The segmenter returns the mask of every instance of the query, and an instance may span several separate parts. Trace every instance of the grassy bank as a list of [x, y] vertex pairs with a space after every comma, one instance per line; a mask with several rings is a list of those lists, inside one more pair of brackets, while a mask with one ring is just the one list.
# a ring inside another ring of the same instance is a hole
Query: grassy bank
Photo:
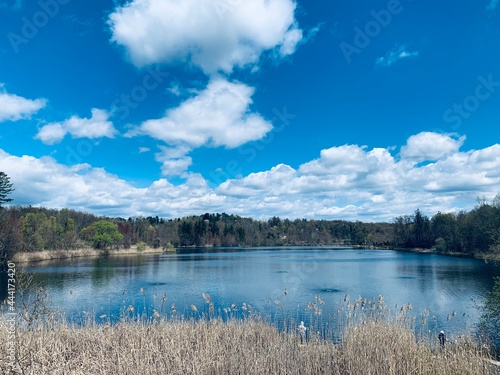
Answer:
[[[373, 321], [347, 327], [341, 344], [335, 346], [331, 340], [326, 340], [310, 335], [303, 342], [298, 332], [279, 333], [275, 327], [257, 319], [249, 319], [244, 321], [234, 320], [225, 323], [219, 320], [177, 321], [160, 320], [152, 323], [129, 321], [110, 326], [90, 323], [81, 328], [61, 323], [33, 330], [18, 329], [15, 341], [17, 358], [16, 370], [12, 370], [3, 354], [0, 359], [0, 373], [5, 374], [226, 374], [412, 374], [493, 374], [493, 367], [486, 351], [482, 350], [469, 339], [462, 339], [441, 349], [428, 342], [421, 341], [415, 336], [414, 331], [395, 322]], [[0, 353], [7, 353], [8, 337], [6, 327], [3, 323], [0, 333]]]
[[[146, 247], [139, 251], [135, 245], [128, 249], [117, 249], [104, 252], [101, 250], [97, 250], [89, 247], [69, 250], [48, 250], [32, 252], [23, 252], [15, 253], [12, 261], [19, 263], [35, 262], [53, 260], [60, 260], [87, 257], [99, 257], [104, 255], [109, 256], [129, 255], [150, 254], [156, 254], [168, 252], [175, 252], [175, 248], [171, 247], [166, 251], [161, 248]], [[436, 254], [456, 257], [481, 259], [485, 261], [500, 262], [500, 253], [476, 254], [452, 253], [444, 253], [435, 251], [431, 249], [409, 248], [393, 248], [382, 247], [378, 248], [374, 247], [354, 246], [352, 248], [368, 248], [374, 250], [389, 250], [427, 254]]]
[[32, 252], [23, 252], [15, 253], [12, 262], [19, 263], [34, 262], [52, 260], [61, 260], [85, 257], [99, 257], [104, 255], [109, 256], [131, 255], [146, 254], [156, 254], [166, 252], [161, 248], [157, 248], [145, 247], [144, 249], [138, 250], [136, 246], [133, 246], [128, 249], [119, 249], [106, 251], [98, 250], [89, 247], [69, 250], [47, 250]]

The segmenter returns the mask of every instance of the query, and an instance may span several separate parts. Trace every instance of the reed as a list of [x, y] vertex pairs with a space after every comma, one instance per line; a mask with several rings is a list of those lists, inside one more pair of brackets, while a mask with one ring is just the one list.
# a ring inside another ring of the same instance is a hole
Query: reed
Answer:
[[[17, 368], [11, 370], [4, 356], [0, 357], [0, 374], [225, 374], [433, 374], [489, 374], [495, 371], [488, 351], [469, 338], [461, 338], [441, 348], [416, 334], [405, 314], [392, 314], [381, 302], [367, 303], [372, 312], [356, 315], [351, 312], [360, 310], [363, 300], [351, 303], [340, 342], [335, 344], [333, 340], [315, 331], [315, 327], [305, 327], [308, 332], [298, 326], [282, 330], [255, 315], [225, 320], [216, 317], [195, 319], [169, 318], [158, 313], [147, 319], [133, 315], [133, 309], [116, 324], [98, 324], [91, 318], [79, 326], [67, 323], [64, 319], [46, 318], [42, 324], [30, 326], [19, 325], [16, 335]], [[3, 321], [0, 330], [0, 353], [7, 353], [7, 328]], [[208, 295], [203, 295], [207, 304], [213, 303]], [[191, 309], [194, 315], [200, 315], [197, 309]]]

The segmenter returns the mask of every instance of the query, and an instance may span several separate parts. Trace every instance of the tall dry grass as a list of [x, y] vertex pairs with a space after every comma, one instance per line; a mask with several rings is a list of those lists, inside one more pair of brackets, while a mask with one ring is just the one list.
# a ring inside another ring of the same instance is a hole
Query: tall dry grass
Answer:
[[[124, 320], [114, 325], [100, 325], [90, 321], [81, 327], [60, 321], [38, 326], [34, 329], [18, 328], [16, 339], [17, 362], [15, 370], [10, 368], [3, 354], [0, 360], [0, 373], [7, 374], [192, 374], [386, 374], [489, 374], [494, 372], [488, 353], [469, 339], [463, 339], [440, 350], [415, 336], [415, 331], [397, 319], [382, 319], [378, 317], [350, 324], [346, 327], [341, 343], [335, 345], [333, 341], [308, 333], [308, 341], [302, 341], [299, 331], [280, 332], [272, 325], [257, 318], [223, 321], [215, 318], [211, 320], [177, 320], [155, 319], [148, 321]], [[0, 353], [7, 353], [7, 328], [3, 323], [0, 332]]]
[[166, 252], [175, 252], [175, 248], [168, 246], [165, 249], [161, 248], [143, 247], [138, 248], [135, 244], [127, 249], [115, 249], [107, 251], [98, 250], [88, 247], [82, 247], [77, 249], [63, 250], [46, 250], [30, 252], [19, 252], [14, 254], [12, 261], [16, 263], [21, 263], [38, 262], [56, 260], [62, 260], [78, 258], [93, 257], [100, 257], [104, 255], [111, 256], [147, 254], [160, 254]]

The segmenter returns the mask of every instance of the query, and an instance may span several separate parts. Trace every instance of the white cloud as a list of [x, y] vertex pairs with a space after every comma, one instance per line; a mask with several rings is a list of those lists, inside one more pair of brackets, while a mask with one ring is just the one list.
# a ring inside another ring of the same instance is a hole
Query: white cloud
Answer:
[[[418, 207], [427, 215], [473, 208], [477, 196], [485, 196], [491, 200], [500, 190], [500, 145], [496, 144], [483, 149], [460, 151], [461, 142], [449, 136], [449, 147], [440, 134], [425, 134], [426, 140], [436, 136], [449, 151], [432, 156], [436, 158], [431, 164], [421, 165], [392, 155], [388, 149], [361, 147], [357, 145], [336, 146], [322, 151], [318, 158], [295, 168], [282, 163], [266, 171], [252, 173], [244, 177], [228, 180], [213, 189], [201, 175], [184, 172], [185, 182], [177, 186], [163, 178], [153, 182], [149, 187], [139, 188], [101, 169], [82, 164], [71, 167], [59, 164], [51, 157], [14, 156], [0, 150], [0, 169], [9, 175], [16, 189], [12, 196], [15, 204], [43, 206], [57, 208], [65, 207], [112, 216], [156, 215], [166, 217], [178, 217], [206, 212], [225, 212], [258, 218], [277, 216], [292, 218], [322, 218], [373, 221], [391, 221], [395, 216], [412, 213]], [[183, 159], [185, 152], [174, 147], [163, 147], [157, 155], [158, 160], [167, 162], [163, 168], [183, 170], [188, 160]]]
[[375, 62], [377, 66], [388, 67], [399, 61], [403, 59], [412, 58], [419, 56], [419, 51], [408, 51], [405, 43], [401, 45], [397, 45], [391, 50], [387, 52], [385, 56], [377, 58]]
[[0, 122], [7, 121], [15, 121], [29, 118], [41, 109], [44, 108], [47, 102], [45, 99], [38, 99], [32, 100], [21, 97], [14, 94], [10, 94], [3, 88], [3, 84], [0, 84]]
[[280, 47], [280, 54], [283, 56], [290, 55], [294, 53], [298, 44], [300, 43], [303, 38], [303, 32], [298, 27], [294, 27], [285, 34]]
[[179, 176], [184, 174], [192, 163], [192, 157], [186, 156], [190, 151], [189, 147], [184, 146], [172, 147], [171, 148], [159, 145], [160, 150], [161, 151], [155, 154], [155, 160], [162, 163], [162, 174], [166, 176]]
[[243, 67], [257, 63], [262, 53], [267, 50], [278, 48], [282, 56], [292, 54], [302, 38], [302, 31], [298, 28], [295, 16], [296, 3], [292, 0], [254, 0], [250, 1], [190, 0], [177, 1], [173, 0], [133, 0], [115, 10], [109, 17], [109, 23], [112, 33], [112, 41], [125, 47], [133, 63], [140, 66], [156, 63], [188, 62], [199, 67], [208, 75], [221, 71], [229, 73], [236, 67]]
[[166, 111], [164, 118], [145, 121], [139, 128], [129, 132], [129, 135], [141, 134], [147, 135], [170, 144], [185, 144], [193, 148], [205, 145], [217, 147], [222, 146], [234, 148], [250, 141], [258, 140], [271, 130], [272, 125], [258, 114], [249, 112], [249, 106], [252, 102], [251, 97], [255, 89], [240, 83], [231, 83], [223, 79], [214, 79], [208, 84], [207, 88], [196, 96], [185, 101], [179, 107]]
[[251, 141], [261, 139], [272, 129], [272, 125], [257, 113], [250, 112], [249, 107], [252, 102], [253, 88], [240, 83], [231, 83], [223, 79], [218, 78], [211, 81], [205, 89], [173, 109], [167, 110], [163, 118], [145, 121], [138, 127], [128, 132], [125, 136], [130, 137], [141, 135], [146, 135], [170, 145], [168, 149], [163, 146], [161, 154], [156, 156], [156, 160], [163, 163], [162, 172], [166, 175], [173, 175], [182, 173], [191, 165], [192, 159], [186, 156], [193, 149], [204, 146], [215, 147], [223, 146], [229, 148], [234, 148]]
[[46, 144], [52, 144], [60, 142], [68, 133], [74, 138], [91, 138], [89, 139], [105, 137], [112, 138], [117, 134], [117, 132], [111, 121], [109, 121], [110, 114], [104, 110], [93, 108], [91, 111], [91, 118], [80, 118], [76, 116], [73, 116], [63, 122], [51, 123], [44, 125], [39, 131], [35, 138], [40, 140]]
[[412, 136], [407, 141], [407, 145], [402, 147], [401, 152], [401, 156], [407, 159], [411, 159], [417, 162], [438, 160], [444, 156], [452, 154], [457, 152], [463, 144], [465, 140], [465, 136], [457, 138], [447, 134], [441, 134], [430, 132], [423, 132]]

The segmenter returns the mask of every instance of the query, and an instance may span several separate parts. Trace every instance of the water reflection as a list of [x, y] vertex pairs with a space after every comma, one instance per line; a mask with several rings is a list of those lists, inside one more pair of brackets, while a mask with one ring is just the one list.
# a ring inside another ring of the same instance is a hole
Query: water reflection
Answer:
[[[436, 315], [435, 325], [445, 329], [462, 330], [470, 327], [480, 318], [475, 302], [481, 301], [492, 286], [492, 277], [500, 275], [500, 268], [477, 260], [456, 258], [434, 255], [375, 250], [308, 248], [273, 249], [269, 248], [242, 248], [220, 249], [186, 249], [176, 254], [128, 256], [75, 260], [71, 262], [46, 262], [23, 269], [34, 274], [35, 280], [49, 288], [54, 307], [60, 308], [71, 318], [81, 316], [84, 310], [99, 316], [103, 314], [116, 317], [130, 306], [134, 306], [134, 311], [150, 314], [155, 310], [170, 314], [173, 303], [179, 313], [188, 316], [192, 315], [191, 304], [195, 304], [201, 313], [208, 308], [200, 294], [207, 292], [215, 303], [215, 311], [223, 315], [223, 310], [234, 303], [240, 310], [244, 303], [252, 306], [254, 310], [274, 316], [277, 310], [276, 299], [280, 304], [278, 308], [289, 316], [304, 320], [311, 314], [304, 308], [319, 295], [324, 303], [322, 307], [325, 319], [334, 314], [346, 294], [352, 299], [362, 296], [369, 299], [383, 295], [387, 304], [394, 306], [412, 303], [416, 315], [428, 308], [431, 316]], [[454, 312], [456, 316], [449, 320], [447, 316]], [[167, 302], [161, 299], [166, 294]]]

